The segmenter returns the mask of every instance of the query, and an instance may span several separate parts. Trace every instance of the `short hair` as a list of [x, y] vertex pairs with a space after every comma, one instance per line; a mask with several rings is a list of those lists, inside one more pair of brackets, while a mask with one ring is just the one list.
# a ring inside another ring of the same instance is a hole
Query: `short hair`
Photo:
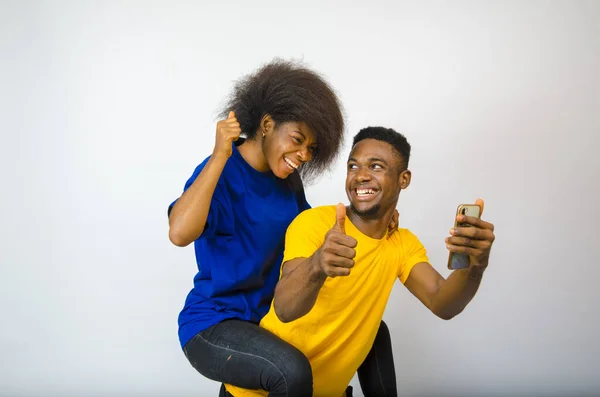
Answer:
[[344, 119], [342, 106], [334, 90], [320, 75], [296, 62], [283, 60], [276, 58], [250, 74], [246, 75], [236, 82], [232, 91], [220, 116], [225, 118], [230, 110], [234, 111], [243, 133], [250, 139], [255, 138], [262, 119], [266, 114], [270, 115], [276, 124], [293, 121], [306, 123], [315, 134], [317, 145], [312, 154], [312, 160], [302, 165], [300, 172], [303, 178], [309, 179], [326, 170], [339, 154], [343, 141]]
[[371, 126], [362, 129], [353, 137], [353, 147], [359, 142], [365, 139], [373, 139], [389, 143], [395, 149], [401, 160], [402, 167], [406, 169], [408, 166], [410, 158], [411, 146], [404, 135], [392, 129], [378, 126]]

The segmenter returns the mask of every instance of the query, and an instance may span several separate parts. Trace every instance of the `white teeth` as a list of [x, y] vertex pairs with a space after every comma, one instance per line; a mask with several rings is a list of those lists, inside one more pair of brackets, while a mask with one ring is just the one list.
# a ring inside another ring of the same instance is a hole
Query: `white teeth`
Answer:
[[284, 161], [291, 167], [294, 169], [296, 169], [300, 166], [298, 165], [292, 161], [285, 157], [284, 156]]
[[360, 196], [367, 195], [375, 194], [375, 191], [372, 189], [356, 189], [356, 194]]

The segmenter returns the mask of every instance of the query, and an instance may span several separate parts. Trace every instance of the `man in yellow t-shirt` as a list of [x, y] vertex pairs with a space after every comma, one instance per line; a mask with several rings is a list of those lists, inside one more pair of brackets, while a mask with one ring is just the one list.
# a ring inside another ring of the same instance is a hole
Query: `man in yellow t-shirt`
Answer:
[[[342, 205], [318, 207], [302, 212], [287, 229], [283, 265], [271, 309], [261, 322], [261, 326], [293, 345], [306, 355], [312, 367], [314, 397], [343, 397], [350, 381], [369, 352], [373, 343], [395, 280], [399, 279], [421, 302], [440, 318], [449, 319], [460, 313], [475, 295], [487, 265], [494, 237], [492, 224], [479, 219], [459, 215], [457, 220], [473, 226], [452, 229], [446, 241], [448, 250], [470, 255], [470, 268], [454, 271], [446, 280], [429, 264], [425, 248], [409, 230], [400, 228], [388, 234], [388, 226], [396, 207], [400, 192], [410, 184], [411, 174], [407, 168], [411, 149], [405, 137], [393, 130], [380, 127], [370, 127], [362, 130], [355, 136], [348, 162], [346, 190], [350, 203], [348, 209]], [[227, 392], [236, 397], [267, 396], [266, 391], [248, 390], [226, 384]], [[386, 391], [387, 395], [396, 395], [396, 390]], [[478, 198], [477, 203], [483, 210], [483, 201]]]

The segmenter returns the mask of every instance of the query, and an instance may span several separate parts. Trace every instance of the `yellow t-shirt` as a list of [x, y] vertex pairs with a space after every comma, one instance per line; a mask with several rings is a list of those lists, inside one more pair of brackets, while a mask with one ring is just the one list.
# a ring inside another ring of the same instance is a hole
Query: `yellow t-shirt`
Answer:
[[[428, 262], [426, 251], [415, 235], [406, 229], [399, 229], [392, 234], [381, 239], [374, 239], [362, 234], [346, 217], [345, 232], [357, 240], [355, 264], [348, 277], [327, 278], [311, 311], [304, 316], [289, 323], [281, 323], [274, 311], [273, 304], [260, 325], [294, 346], [304, 353], [312, 366], [314, 397], [339, 397], [343, 395], [352, 378], [370, 351], [382, 319], [387, 302], [396, 278], [405, 283], [413, 266], [421, 262]], [[292, 223], [286, 232], [284, 262], [301, 257], [310, 257], [323, 243], [326, 234], [336, 222], [336, 206], [323, 206], [304, 211]], [[234, 397], [267, 396], [265, 391], [243, 389], [226, 384], [226, 388]]]

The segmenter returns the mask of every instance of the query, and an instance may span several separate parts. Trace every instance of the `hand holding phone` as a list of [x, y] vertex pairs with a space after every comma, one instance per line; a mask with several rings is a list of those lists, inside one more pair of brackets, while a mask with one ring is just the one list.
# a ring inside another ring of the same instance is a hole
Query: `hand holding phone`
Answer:
[[483, 199], [478, 199], [475, 204], [462, 204], [458, 206], [453, 227], [450, 231], [451, 236], [445, 239], [449, 251], [448, 266], [449, 270], [465, 269], [473, 265], [485, 268], [488, 264], [489, 256], [492, 244], [495, 238], [494, 233], [494, 225], [488, 222], [481, 220], [484, 204]]

